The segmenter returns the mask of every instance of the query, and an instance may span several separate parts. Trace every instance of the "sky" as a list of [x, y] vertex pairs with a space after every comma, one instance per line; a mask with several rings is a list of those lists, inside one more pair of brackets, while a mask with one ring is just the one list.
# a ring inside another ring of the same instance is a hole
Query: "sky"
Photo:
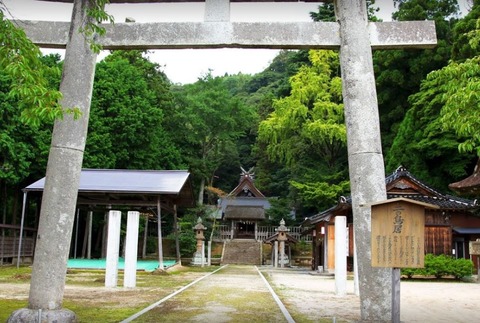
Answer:
[[[259, 73], [269, 66], [274, 57], [278, 54], [278, 50], [264, 49], [183, 49], [179, 50], [161, 50], [149, 51], [148, 57], [151, 61], [159, 64], [169, 79], [174, 83], [184, 84], [192, 83], [210, 71], [215, 76], [240, 73], [247, 74]], [[136, 22], [164, 22], [187, 21], [202, 22], [204, 13], [204, 2], [190, 3], [134, 4], [116, 4], [108, 5], [106, 11], [114, 16], [116, 22], [124, 22], [127, 17], [134, 18]], [[248, 22], [259, 21], [269, 22], [274, 21], [292, 22], [297, 21], [311, 21], [309, 13], [316, 10], [321, 3], [302, 2], [276, 3], [256, 2], [258, 3], [231, 3], [231, 21], [244, 21]], [[72, 8], [72, 4], [47, 2], [35, 0], [3, 0], [11, 15], [16, 19], [33, 20], [70, 21]], [[377, 16], [385, 21], [391, 20], [391, 14], [394, 9], [392, 0], [376, 0], [380, 10]], [[463, 12], [465, 7], [463, 2], [468, 0], [459, 0]], [[46, 54], [52, 50], [44, 50]], [[107, 54], [100, 55], [100, 59]]]

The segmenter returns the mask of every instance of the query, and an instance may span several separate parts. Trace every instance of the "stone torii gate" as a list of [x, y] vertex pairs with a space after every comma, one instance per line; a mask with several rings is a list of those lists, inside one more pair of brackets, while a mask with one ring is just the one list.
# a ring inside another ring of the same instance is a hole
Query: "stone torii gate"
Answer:
[[[400, 22], [368, 23], [366, 11], [366, 0], [334, 0], [337, 22], [303, 22], [293, 23], [271, 22], [256, 22], [252, 23], [230, 22], [230, 0], [205, 0], [205, 22], [147, 23], [118, 23], [106, 26], [106, 35], [97, 40], [105, 49], [168, 49], [191, 48], [237, 48], [340, 49], [340, 57], [348, 144], [349, 168], [352, 196], [361, 306], [361, 320], [366, 321], [386, 321], [399, 320], [392, 313], [392, 269], [371, 268], [370, 223], [370, 208], [362, 205], [386, 199], [384, 168], [379, 126], [378, 108], [372, 59], [372, 49], [433, 47], [436, 43], [434, 22]], [[86, 13], [90, 0], [74, 0], [71, 23], [55, 22], [18, 22], [32, 41], [41, 47], [50, 48], [66, 48], [64, 67], [60, 89], [63, 94], [62, 105], [66, 107], [78, 107], [83, 115], [76, 121], [69, 115], [55, 122], [47, 169], [31, 283], [28, 308], [18, 310], [11, 315], [9, 322], [27, 321], [38, 318], [39, 313], [47, 321], [72, 322], [77, 319], [74, 313], [62, 308], [67, 261], [75, 211], [76, 199], [86, 138], [96, 59], [85, 36], [78, 31], [90, 19]], [[185, 2], [185, 0], [111, 0], [110, 3], [168, 2]], [[60, 2], [73, 2], [66, 0], [49, 0]], [[244, 0], [240, 2], [256, 2]]]

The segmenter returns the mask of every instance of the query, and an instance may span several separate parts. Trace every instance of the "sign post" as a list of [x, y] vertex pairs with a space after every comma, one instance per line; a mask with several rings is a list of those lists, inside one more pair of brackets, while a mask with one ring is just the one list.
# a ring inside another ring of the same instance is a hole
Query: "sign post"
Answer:
[[372, 267], [378, 267], [393, 268], [392, 285], [392, 322], [400, 322], [400, 268], [424, 268], [424, 246], [425, 208], [438, 208], [438, 206], [404, 198], [396, 198], [380, 202], [371, 204], [371, 261]]
[[477, 282], [480, 283], [480, 239], [476, 239], [476, 241], [470, 241], [469, 244], [469, 252], [471, 256], [473, 255], [477, 256]]

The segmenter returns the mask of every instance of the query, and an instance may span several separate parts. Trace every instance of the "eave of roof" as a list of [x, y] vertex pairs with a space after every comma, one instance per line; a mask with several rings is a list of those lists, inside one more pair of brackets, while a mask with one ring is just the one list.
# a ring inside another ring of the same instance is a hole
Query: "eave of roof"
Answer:
[[460, 194], [480, 195], [480, 158], [479, 158], [472, 174], [468, 177], [460, 181], [449, 184], [449, 188], [456, 192]]
[[[83, 169], [80, 175], [80, 179], [77, 203], [87, 205], [110, 205], [151, 206], [156, 204], [156, 200], [160, 196], [167, 198], [177, 204], [184, 206], [194, 206], [194, 201], [192, 185], [189, 172], [184, 170], [133, 170], [105, 169]], [[43, 192], [46, 178], [45, 177], [22, 189], [25, 192]]]
[[[96, 192], [115, 193], [174, 194], [178, 194], [187, 181], [190, 175], [188, 171], [180, 170], [129, 170], [107, 169], [82, 169], [80, 177], [79, 192]], [[45, 177], [22, 189], [26, 192], [33, 191], [43, 191], [45, 183]]]
[[225, 210], [225, 217], [223, 218], [230, 220], [235, 219], [258, 220], [265, 220], [265, 211], [263, 207], [259, 206], [236, 206], [232, 205], [227, 207]]
[[[437, 206], [441, 209], [448, 210], [474, 210], [480, 208], [480, 205], [475, 201], [463, 198], [443, 194], [426, 185], [416, 178], [402, 166], [400, 166], [393, 173], [386, 177], [385, 181], [387, 186], [402, 178], [406, 178], [417, 185], [425, 191], [429, 192], [432, 196], [421, 194], [411, 194], [387, 193], [387, 199], [401, 198], [405, 198], [417, 201], [423, 203], [432, 204]], [[351, 196], [346, 197], [341, 197], [337, 205], [333, 206], [333, 207], [306, 219], [302, 224], [302, 226], [309, 226], [314, 225], [320, 222], [326, 222], [330, 221], [331, 217], [341, 211], [351, 208]]]

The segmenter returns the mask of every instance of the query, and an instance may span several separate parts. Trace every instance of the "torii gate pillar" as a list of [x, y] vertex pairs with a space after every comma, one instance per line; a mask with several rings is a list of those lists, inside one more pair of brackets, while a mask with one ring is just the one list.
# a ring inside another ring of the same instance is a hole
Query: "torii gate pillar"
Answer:
[[377, 99], [371, 47], [369, 34], [367, 29], [368, 23], [366, 8], [366, 1], [350, 0], [334, 0], [335, 10], [340, 27], [341, 42], [340, 49], [340, 62], [342, 77], [344, 107], [347, 132], [347, 142], [353, 217], [355, 234], [357, 267], [358, 272], [361, 306], [361, 317], [363, 321], [392, 322], [392, 268], [371, 268], [371, 215], [370, 208], [359, 206], [375, 201], [380, 201], [386, 199], [385, 175], [381, 141]]

